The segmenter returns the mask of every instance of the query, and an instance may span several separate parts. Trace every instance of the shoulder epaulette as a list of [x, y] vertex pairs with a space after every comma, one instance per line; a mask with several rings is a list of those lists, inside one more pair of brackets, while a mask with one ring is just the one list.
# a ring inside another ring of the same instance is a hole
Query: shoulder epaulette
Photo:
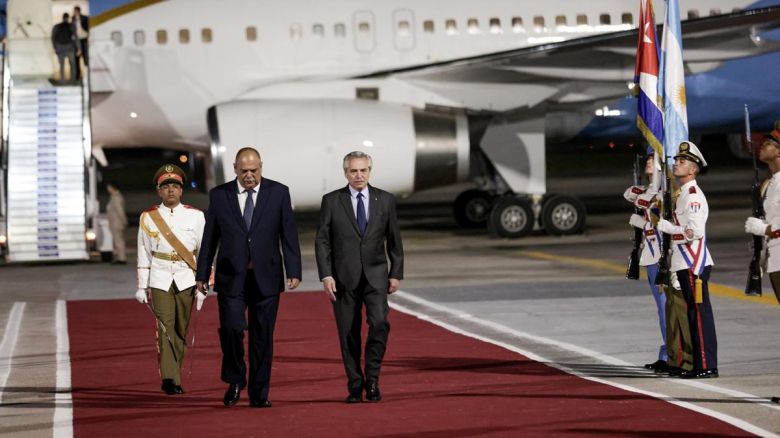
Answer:
[[190, 205], [184, 204], [182, 204], [184, 208], [191, 209], [195, 210], [200, 211], [199, 209]]
[[155, 210], [159, 208], [159, 204], [157, 205], [155, 205], [143, 211], [145, 212], [149, 212]]
[[689, 194], [694, 194], [698, 191], [696, 191], [696, 187], [695, 186], [691, 186], [690, 188], [689, 186]]

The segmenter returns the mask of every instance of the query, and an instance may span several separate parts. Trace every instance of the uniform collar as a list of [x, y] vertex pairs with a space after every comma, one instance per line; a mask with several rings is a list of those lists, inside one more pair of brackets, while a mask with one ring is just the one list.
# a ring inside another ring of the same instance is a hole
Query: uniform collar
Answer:
[[173, 213], [177, 212], [184, 208], [182, 203], [180, 202], [177, 206], [172, 209], [169, 209], [165, 204], [161, 202], [159, 206], [159, 210], [162, 211]]
[[688, 188], [689, 188], [692, 186], [697, 186], [696, 181], [695, 179], [694, 179], [682, 185], [680, 188], [681, 193], [687, 193]]

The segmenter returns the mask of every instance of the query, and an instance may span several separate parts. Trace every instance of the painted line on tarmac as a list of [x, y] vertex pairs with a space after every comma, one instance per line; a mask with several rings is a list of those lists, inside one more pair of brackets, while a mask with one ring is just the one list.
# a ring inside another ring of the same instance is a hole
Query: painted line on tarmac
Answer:
[[69, 341], [66, 300], [58, 300], [56, 304], [56, 331], [57, 335], [56, 350], [56, 363], [57, 361], [56, 380], [55, 407], [53, 417], [53, 438], [73, 438], [73, 412], [71, 380], [71, 369], [69, 353]]
[[2, 341], [0, 343], [0, 404], [2, 401], [3, 395], [12, 367], [14, 352], [19, 336], [20, 328], [26, 303], [22, 302], [15, 302], [10, 310], [5, 329]]
[[[645, 390], [631, 386], [595, 377], [557, 363], [538, 354], [501, 341], [472, 332], [431, 315], [415, 310], [391, 300], [390, 306], [396, 310], [429, 322], [453, 332], [501, 347], [565, 372], [585, 379], [619, 388], [627, 391], [646, 395], [713, 417], [756, 435], [767, 437], [780, 437], [779, 435], [732, 416], [660, 393]], [[637, 366], [620, 359], [570, 344], [520, 331], [464, 312], [423, 299], [400, 290], [392, 295], [434, 311], [443, 313], [450, 317], [466, 320], [471, 323], [476, 324], [497, 332], [570, 351], [599, 360], [608, 364], [622, 366]], [[776, 410], [780, 409], [770, 404], [769, 400], [758, 402], [761, 398], [751, 394], [722, 388], [707, 384], [679, 379], [679, 383], [712, 392], [719, 393], [740, 399]]]
[[[615, 263], [591, 259], [583, 257], [565, 256], [539, 251], [530, 251], [522, 250], [515, 253], [521, 255], [542, 260], [554, 261], [609, 271], [624, 274], [626, 270], [626, 266]], [[765, 294], [759, 297], [746, 296], [743, 291], [729, 286], [710, 282], [709, 285], [709, 291], [713, 295], [734, 299], [778, 307], [778, 303], [774, 294]], [[646, 280], [646, 275], [643, 269], [641, 272], [641, 278]]]

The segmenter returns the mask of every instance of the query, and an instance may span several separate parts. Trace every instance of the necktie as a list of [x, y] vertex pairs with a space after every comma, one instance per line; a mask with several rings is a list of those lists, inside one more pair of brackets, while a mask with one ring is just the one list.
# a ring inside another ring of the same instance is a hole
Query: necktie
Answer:
[[367, 222], [365, 210], [363, 200], [363, 194], [358, 192], [357, 199], [357, 210], [356, 215], [358, 227], [361, 237], [365, 233], [367, 226]]
[[249, 229], [252, 221], [253, 212], [254, 208], [253, 197], [254, 189], [245, 190], [247, 197], [244, 208], [243, 215], [244, 220], [246, 224], [247, 229]]

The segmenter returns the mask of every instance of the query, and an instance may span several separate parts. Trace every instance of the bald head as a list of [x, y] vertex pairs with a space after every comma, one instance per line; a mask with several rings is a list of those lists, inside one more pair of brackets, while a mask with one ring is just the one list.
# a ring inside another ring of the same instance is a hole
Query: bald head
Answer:
[[245, 190], [253, 189], [260, 184], [262, 171], [262, 163], [260, 155], [256, 149], [250, 147], [246, 147], [239, 150], [236, 155], [236, 159], [234, 163], [234, 170], [240, 184]]

